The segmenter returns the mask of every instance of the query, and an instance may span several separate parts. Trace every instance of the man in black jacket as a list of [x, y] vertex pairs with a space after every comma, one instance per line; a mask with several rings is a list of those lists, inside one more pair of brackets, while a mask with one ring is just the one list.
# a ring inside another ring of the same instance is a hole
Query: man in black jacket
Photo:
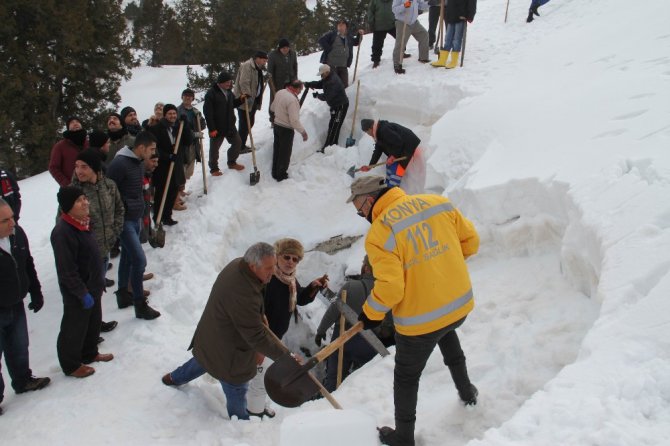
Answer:
[[[288, 39], [284, 38], [279, 40], [277, 48], [268, 54], [267, 70], [271, 84], [269, 106], [273, 103], [276, 92], [283, 89], [292, 82], [298, 79], [298, 73], [297, 56], [294, 50], [290, 49], [290, 43]], [[269, 108], [270, 121], [274, 123], [274, 112]]]
[[242, 94], [239, 98], [235, 98], [232, 92], [233, 77], [229, 72], [223, 71], [218, 75], [217, 82], [206, 93], [204, 101], [203, 111], [209, 132], [210, 139], [209, 160], [210, 173], [214, 176], [222, 176], [218, 163], [219, 157], [219, 150], [225, 138], [231, 145], [227, 152], [227, 164], [230, 169], [243, 170], [244, 166], [237, 163], [242, 144], [241, 138], [236, 127], [236, 118], [234, 110], [242, 104], [247, 96]]
[[319, 81], [307, 82], [304, 84], [307, 88], [318, 89], [323, 89], [323, 94], [314, 93], [314, 97], [326, 102], [330, 107], [330, 118], [326, 140], [323, 146], [319, 151], [323, 153], [326, 147], [334, 144], [338, 144], [339, 134], [348, 110], [349, 101], [345, 91], [345, 87], [339, 77], [331, 72], [330, 66], [324, 64], [320, 66], [318, 73], [322, 79]]
[[[361, 119], [361, 129], [375, 140], [375, 148], [369, 164], [371, 165], [378, 162], [382, 154], [386, 154], [388, 158], [386, 162], [386, 182], [388, 187], [400, 185], [407, 168], [414, 154], [420, 143], [420, 139], [409, 129], [398, 124], [383, 120], [376, 121], [369, 119]], [[360, 170], [366, 172], [370, 170], [370, 166], [362, 166]], [[399, 161], [395, 160], [402, 157], [406, 159]]]
[[[149, 131], [142, 131], [136, 135], [133, 149], [126, 147], [122, 148], [108, 167], [107, 176], [115, 182], [121, 195], [125, 210], [123, 227], [120, 237], [122, 250], [118, 272], [117, 304], [120, 309], [134, 304], [136, 318], [145, 319], [155, 319], [161, 314], [149, 306], [144, 295], [143, 284], [143, 277], [146, 266], [146, 257], [140, 242], [140, 233], [145, 204], [143, 194], [144, 160], [149, 158], [156, 147], [156, 138]], [[129, 281], [132, 285], [132, 297], [128, 291]]]
[[[15, 392], [20, 393], [40, 389], [49, 384], [51, 378], [45, 377], [41, 378], [33, 377], [29, 366], [28, 337], [27, 322], [23, 300], [29, 291], [32, 299], [28, 306], [36, 313], [43, 307], [41, 288], [30, 252], [27, 238], [24, 232], [14, 221], [12, 208], [6, 201], [0, 198], [0, 291], [0, 350], [0, 359], [5, 354], [5, 361]], [[4, 381], [0, 373], [0, 403], [4, 396]]]

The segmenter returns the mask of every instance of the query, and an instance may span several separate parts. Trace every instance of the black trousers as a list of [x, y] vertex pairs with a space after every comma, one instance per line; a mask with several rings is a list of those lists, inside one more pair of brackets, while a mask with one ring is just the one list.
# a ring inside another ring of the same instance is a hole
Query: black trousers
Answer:
[[272, 165], [272, 177], [279, 182], [289, 177], [287, 172], [290, 162], [294, 137], [295, 129], [288, 128], [275, 124], [273, 128], [274, 138]]
[[254, 102], [254, 105], [249, 112], [249, 125], [247, 125], [247, 121], [246, 112], [243, 108], [237, 108], [239, 120], [239, 134], [241, 141], [241, 146], [246, 146], [247, 139], [251, 128], [254, 126], [255, 120], [256, 107]]
[[373, 34], [372, 51], [371, 58], [372, 62], [380, 62], [383, 50], [383, 45], [387, 34], [390, 34], [395, 40], [396, 34], [395, 25], [392, 29], [379, 31], [374, 31]]
[[167, 193], [162, 215], [161, 220], [171, 219], [173, 206], [177, 197], [178, 192], [178, 188], [174, 172], [178, 167], [176, 162], [174, 167], [172, 176], [170, 179], [169, 184], [166, 184], [170, 161], [160, 161], [158, 166], [152, 175], [152, 182], [154, 186], [154, 201], [153, 205], [154, 219], [158, 225], [157, 219], [166, 186], [167, 186]]
[[218, 134], [216, 138], [210, 138], [209, 161], [208, 161], [210, 172], [213, 172], [219, 170], [219, 151], [224, 139], [227, 140], [230, 146], [227, 152], [227, 162], [228, 166], [235, 164], [240, 154], [242, 143], [239, 133], [235, 130], [226, 136]]
[[[421, 374], [435, 346], [438, 345], [442, 354], [445, 365], [453, 367], [465, 364], [465, 358], [455, 329], [462, 324], [465, 318], [434, 332], [417, 336], [408, 336], [396, 333], [396, 350], [394, 376], [394, 400], [396, 425], [404, 423], [413, 423], [416, 418], [417, 395]], [[469, 379], [467, 383], [455, 383], [457, 388], [469, 388]]]
[[327, 147], [334, 144], [336, 145], [338, 144], [339, 136], [340, 131], [348, 110], [348, 103], [346, 103], [340, 107], [332, 108], [330, 110], [330, 119], [328, 127], [328, 131], [326, 140], [321, 150], [322, 151]]
[[86, 310], [79, 304], [64, 305], [63, 315], [59, 334], [57, 340], [57, 352], [60, 365], [66, 375], [72, 373], [84, 363], [91, 363], [98, 353], [98, 346], [97, 341], [99, 336], [102, 316], [101, 305], [101, 296], [94, 296], [94, 306], [90, 309]]
[[[429, 11], [429, 26], [428, 30], [429, 36], [429, 46], [433, 46], [436, 41], [437, 32], [436, 34], [440, 13], [440, 5], [437, 6], [430, 6]], [[445, 29], [446, 27], [446, 14], [443, 19]], [[442, 43], [438, 41], [438, 45], [442, 46]]]

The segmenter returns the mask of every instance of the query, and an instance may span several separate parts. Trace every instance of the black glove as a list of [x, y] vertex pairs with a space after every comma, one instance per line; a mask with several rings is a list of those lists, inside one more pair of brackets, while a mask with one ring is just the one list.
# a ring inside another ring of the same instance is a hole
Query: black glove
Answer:
[[31, 301], [28, 305], [28, 308], [36, 313], [42, 308], [44, 303], [43, 298], [42, 296], [31, 296]]
[[306, 88], [314, 88], [314, 84], [316, 83], [313, 82], [305, 82], [304, 85]]
[[177, 154], [173, 153], [172, 153], [168, 156], [168, 160], [171, 162], [175, 162], [177, 158]]
[[366, 315], [364, 311], [362, 311], [359, 316], [358, 319], [359, 321], [363, 322], [363, 326], [364, 330], [370, 330], [375, 328], [381, 324], [382, 320], [370, 320]]
[[319, 93], [318, 92], [314, 92], [312, 93], [313, 97], [318, 99], [319, 95]]
[[324, 333], [319, 333], [317, 332], [314, 340], [317, 346], [321, 346], [322, 341], [324, 341], [326, 337], [326, 334]]

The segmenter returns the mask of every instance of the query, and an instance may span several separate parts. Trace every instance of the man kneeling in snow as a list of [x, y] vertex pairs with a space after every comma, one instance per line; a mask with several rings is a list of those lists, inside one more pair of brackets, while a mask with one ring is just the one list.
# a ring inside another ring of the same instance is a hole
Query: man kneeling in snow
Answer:
[[287, 349], [269, 333], [269, 328], [263, 323], [263, 286], [270, 281], [275, 270], [276, 260], [274, 246], [261, 242], [251, 246], [242, 257], [232, 261], [222, 270], [214, 284], [202, 316], [198, 324], [189, 349], [193, 349], [193, 357], [175, 370], [163, 376], [162, 380], [165, 385], [172, 386], [182, 385], [207, 373], [219, 380], [226, 396], [228, 415], [243, 420], [248, 420], [246, 397], [249, 381], [257, 374], [256, 361], [256, 351], [276, 361]]

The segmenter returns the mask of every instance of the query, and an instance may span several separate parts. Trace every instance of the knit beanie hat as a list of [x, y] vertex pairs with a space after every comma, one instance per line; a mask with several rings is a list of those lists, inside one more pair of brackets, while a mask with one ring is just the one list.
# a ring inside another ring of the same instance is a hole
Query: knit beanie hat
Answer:
[[100, 148], [105, 145], [109, 138], [108, 134], [96, 129], [91, 132], [89, 136], [89, 146], [93, 148]]
[[69, 126], [72, 121], [78, 121], [81, 125], [81, 120], [79, 117], [75, 116], [71, 116], [66, 119], [66, 130], [69, 130]]
[[168, 112], [168, 111], [173, 110], [176, 112], [177, 112], [177, 107], [173, 104], [165, 104], [163, 107], [163, 115], [166, 116]]
[[278, 43], [278, 49], [280, 49], [286, 47], [290, 47], [290, 43], [288, 39], [284, 38], [281, 38]]
[[135, 112], [136, 114], [136, 110], [133, 107], [129, 106], [127, 106], [120, 110], [120, 112], [121, 122], [124, 123], [127, 116], [129, 114], [132, 112]]
[[274, 246], [277, 254], [278, 255], [288, 254], [298, 256], [301, 260], [304, 256], [304, 249], [302, 244], [298, 240], [291, 238], [284, 238], [275, 242]]
[[121, 125], [123, 126], [125, 125], [123, 119], [119, 113], [113, 112], [107, 116], [107, 122], [108, 122], [110, 117], [114, 116], [119, 120]]
[[75, 202], [80, 196], [84, 194], [83, 190], [77, 186], [70, 185], [61, 187], [57, 195], [58, 202], [61, 209], [64, 213], [68, 213], [73, 207]]
[[85, 162], [94, 172], [99, 173], [101, 170], [101, 159], [100, 155], [97, 151], [92, 148], [89, 148], [79, 153], [76, 159]]
[[361, 122], [361, 130], [365, 132], [373, 127], [374, 123], [374, 120], [370, 119], [362, 119]]
[[256, 51], [255, 55], [254, 53], [254, 58], [257, 58], [268, 59], [268, 56], [266, 52], [262, 51], [258, 50], [260, 51]]

